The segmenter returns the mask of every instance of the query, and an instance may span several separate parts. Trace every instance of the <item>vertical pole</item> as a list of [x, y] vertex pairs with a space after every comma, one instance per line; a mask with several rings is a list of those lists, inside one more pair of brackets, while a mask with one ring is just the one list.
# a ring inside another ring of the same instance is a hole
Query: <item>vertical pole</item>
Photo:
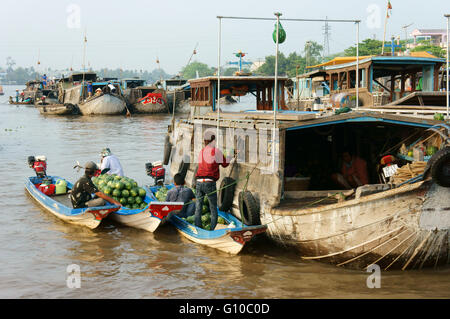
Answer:
[[447, 116], [447, 120], [450, 120], [449, 111], [450, 100], [449, 93], [450, 95], [449, 88], [449, 42], [450, 44], [449, 37], [449, 22], [450, 14], [446, 14], [445, 16], [447, 19], [447, 38], [446, 65], [446, 96]]
[[356, 110], [360, 109], [359, 108], [359, 22], [357, 22], [356, 25], [356, 87]]
[[281, 13], [275, 13], [276, 18], [277, 16], [276, 29], [276, 45], [275, 66], [275, 70], [274, 89], [273, 112], [274, 117], [273, 118], [274, 123], [273, 124], [272, 150], [272, 166], [274, 174], [275, 172], [275, 150], [276, 124], [276, 120], [278, 105], [278, 60], [279, 38], [279, 18], [281, 15]]
[[384, 28], [384, 32], [382, 46], [382, 53], [381, 53], [383, 56], [384, 52], [384, 47], [385, 41], [386, 31], [388, 12], [389, 9], [387, 5], [385, 20]]
[[219, 144], [220, 138], [219, 139], [220, 121], [220, 74], [221, 54], [221, 17], [219, 17], [218, 39], [218, 56], [217, 77], [218, 78], [217, 85], [217, 125], [216, 144], [217, 148], [220, 148]]
[[173, 104], [172, 117], [172, 132], [174, 132], [175, 115], [176, 98], [177, 89], [175, 89], [174, 92]]

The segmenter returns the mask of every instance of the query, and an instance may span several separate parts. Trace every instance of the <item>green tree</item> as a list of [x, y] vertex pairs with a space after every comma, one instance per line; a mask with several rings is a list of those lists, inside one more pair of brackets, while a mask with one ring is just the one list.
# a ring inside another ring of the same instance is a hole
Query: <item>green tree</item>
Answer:
[[411, 51], [416, 52], [425, 51], [430, 53], [437, 57], [444, 58], [445, 58], [446, 54], [445, 50], [438, 46], [432, 45], [430, 40], [423, 40], [425, 41], [420, 41], [418, 46], [417, 46]]
[[212, 76], [215, 72], [215, 68], [211, 67], [210, 67], [206, 64], [199, 62], [192, 62], [181, 70], [181, 73], [184, 79], [191, 79], [196, 78], [197, 71], [198, 71], [199, 77]]
[[[359, 56], [374, 55], [380, 55], [382, 51], [382, 41], [378, 40], [370, 39], [366, 39], [359, 43]], [[356, 46], [352, 46], [344, 50], [344, 55], [347, 56], [356, 56]], [[385, 48], [385, 52], [388, 48]], [[387, 43], [389, 42], [384, 42]]]

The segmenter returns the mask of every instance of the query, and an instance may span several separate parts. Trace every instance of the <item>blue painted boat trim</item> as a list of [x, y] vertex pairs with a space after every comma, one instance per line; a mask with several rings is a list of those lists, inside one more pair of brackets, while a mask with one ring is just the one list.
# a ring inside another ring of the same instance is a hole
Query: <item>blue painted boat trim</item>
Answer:
[[[216, 229], [211, 231], [200, 228], [184, 220], [176, 215], [172, 215], [169, 220], [176, 228], [185, 233], [193, 237], [200, 239], [216, 239], [228, 235], [230, 232], [235, 231], [256, 229], [264, 227], [260, 225], [254, 226], [248, 226], [244, 224], [238, 219], [233, 215], [229, 213], [218, 210], [218, 215], [226, 220], [229, 225], [232, 221], [237, 227], [222, 229]], [[149, 188], [154, 194], [161, 186], [154, 186]], [[175, 187], [172, 183], [165, 186], [169, 189]], [[157, 200], [155, 196], [155, 200]]]
[[[63, 215], [68, 216], [75, 216], [84, 214], [88, 210], [93, 210], [93, 207], [89, 208], [88, 207], [75, 209], [71, 207], [66, 206], [46, 195], [36, 188], [35, 184], [41, 183], [43, 179], [36, 177], [29, 177], [26, 182], [25, 185], [28, 191], [33, 194], [36, 199], [45, 207], [50, 210], [55, 211]], [[67, 188], [72, 189], [74, 185], [62, 177], [56, 176], [47, 176], [52, 179], [52, 183], [54, 183], [59, 179], [63, 180], [67, 182]], [[108, 203], [106, 206], [96, 207], [95, 206], [95, 210], [110, 209], [117, 206]]]
[[413, 126], [427, 128], [434, 126], [429, 124], [423, 123], [416, 123], [405, 121], [393, 120], [374, 117], [368, 116], [363, 116], [365, 117], [360, 117], [333, 121], [313, 124], [300, 126], [292, 127], [286, 129], [287, 131], [305, 129], [315, 127], [331, 125], [338, 124], [350, 123], [355, 122], [353, 123], [376, 122], [394, 124]]

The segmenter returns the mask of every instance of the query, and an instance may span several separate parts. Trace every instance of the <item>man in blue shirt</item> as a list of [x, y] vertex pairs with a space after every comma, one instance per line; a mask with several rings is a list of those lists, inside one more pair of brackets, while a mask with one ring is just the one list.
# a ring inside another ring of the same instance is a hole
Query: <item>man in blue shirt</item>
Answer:
[[91, 97], [93, 92], [93, 88], [92, 83], [90, 80], [87, 85], [88, 98], [89, 97]]
[[182, 202], [185, 204], [179, 213], [177, 214], [179, 217], [186, 218], [195, 214], [195, 204], [192, 200], [196, 198], [193, 192], [190, 188], [184, 186], [185, 182], [181, 174], [178, 173], [174, 175], [174, 181], [175, 187], [168, 191], [166, 199], [167, 202]]

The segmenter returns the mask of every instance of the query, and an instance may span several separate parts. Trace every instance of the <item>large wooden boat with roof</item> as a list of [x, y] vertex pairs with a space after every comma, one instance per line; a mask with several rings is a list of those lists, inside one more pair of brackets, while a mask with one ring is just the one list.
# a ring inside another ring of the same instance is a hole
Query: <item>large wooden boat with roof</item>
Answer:
[[[68, 77], [61, 79], [59, 83], [59, 97], [63, 104], [69, 104], [76, 105], [82, 115], [109, 115], [124, 114], [127, 108], [125, 98], [123, 97], [120, 85], [117, 81], [97, 79], [97, 75], [93, 72], [75, 72]], [[89, 81], [92, 85], [92, 93], [90, 97], [87, 91]], [[108, 88], [108, 85], [112, 85], [115, 88], [114, 92]]]
[[[180, 120], [169, 127], [165, 150], [172, 174], [180, 172], [185, 175], [187, 187], [195, 184], [196, 158], [202, 147], [202, 136], [208, 129], [216, 134], [216, 147], [227, 153], [240, 149], [236, 164], [220, 170], [218, 204], [248, 225], [267, 224], [267, 235], [278, 244], [298, 250], [300, 258], [325, 262], [362, 270], [375, 263], [384, 269], [407, 269], [437, 266], [450, 263], [449, 231], [450, 227], [450, 184], [449, 180], [450, 162], [450, 126], [443, 121], [423, 117], [419, 114], [414, 116], [381, 111], [349, 104], [346, 108], [341, 105], [310, 112], [292, 110], [284, 100], [283, 87], [287, 78], [278, 78], [278, 109], [274, 112], [274, 77], [244, 77], [220, 77], [220, 96], [252, 94], [257, 105], [240, 112], [227, 112], [227, 106], [217, 105], [218, 77], [209, 77], [190, 80], [191, 90], [191, 112], [189, 118]], [[349, 145], [353, 146], [355, 155], [366, 161], [369, 183], [352, 189], [343, 189], [334, 184], [330, 176], [342, 168], [341, 151]], [[361, 62], [362, 82], [366, 83], [378, 72], [386, 72], [376, 68], [377, 62], [383, 63], [385, 68], [392, 69], [392, 60], [381, 57]], [[434, 74], [441, 61], [431, 60], [423, 70]], [[432, 142], [432, 154], [426, 155], [422, 149]], [[361, 102], [371, 92], [361, 88]], [[293, 166], [296, 174], [288, 173]], [[346, 76], [353, 77], [349, 69]]]

